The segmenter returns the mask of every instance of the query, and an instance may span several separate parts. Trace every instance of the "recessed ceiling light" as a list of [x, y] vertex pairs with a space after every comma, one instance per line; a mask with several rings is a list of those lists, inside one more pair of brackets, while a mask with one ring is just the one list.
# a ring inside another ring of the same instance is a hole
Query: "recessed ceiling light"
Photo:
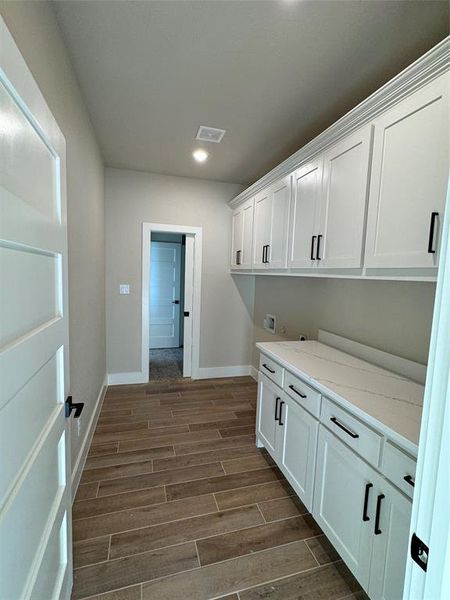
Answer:
[[193, 157], [196, 161], [201, 163], [206, 161], [209, 155], [207, 154], [209, 153], [202, 149], [197, 149], [192, 153]]

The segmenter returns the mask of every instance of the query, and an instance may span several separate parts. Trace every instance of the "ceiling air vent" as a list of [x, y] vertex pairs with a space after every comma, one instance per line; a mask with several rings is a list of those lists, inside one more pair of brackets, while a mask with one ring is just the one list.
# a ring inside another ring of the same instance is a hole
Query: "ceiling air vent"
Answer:
[[221, 142], [226, 132], [226, 130], [205, 126], [200, 126], [196, 135], [196, 139], [201, 141], [219, 143]]

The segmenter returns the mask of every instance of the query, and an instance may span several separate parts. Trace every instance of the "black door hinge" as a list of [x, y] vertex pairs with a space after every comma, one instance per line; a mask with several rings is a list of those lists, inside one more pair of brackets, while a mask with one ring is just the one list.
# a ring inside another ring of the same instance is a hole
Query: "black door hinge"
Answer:
[[84, 407], [84, 403], [73, 403], [72, 400], [72, 396], [68, 396], [65, 402], [65, 417], [70, 417], [70, 416], [73, 410], [74, 412], [74, 416], [75, 418], [79, 418], [81, 414]]
[[429, 549], [427, 545], [414, 533], [411, 539], [411, 543], [410, 547], [411, 557], [426, 573], [427, 570], [427, 566], [429, 554]]

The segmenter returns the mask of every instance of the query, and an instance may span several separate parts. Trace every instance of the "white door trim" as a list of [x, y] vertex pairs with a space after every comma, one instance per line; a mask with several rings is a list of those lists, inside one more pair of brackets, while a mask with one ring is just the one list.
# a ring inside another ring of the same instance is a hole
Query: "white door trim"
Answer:
[[447, 194], [447, 207], [444, 218], [439, 269], [438, 274], [430, 347], [418, 457], [410, 534], [415, 533], [430, 549], [426, 574], [408, 555], [404, 594], [404, 600], [414, 600], [418, 598], [435, 599], [448, 598], [450, 593], [450, 579], [448, 566], [450, 558], [450, 509], [448, 501], [450, 450], [450, 292], [450, 185]]
[[151, 237], [152, 232], [160, 232], [182, 234], [193, 237], [193, 253], [186, 251], [185, 279], [192, 278], [192, 306], [189, 308], [189, 299], [185, 298], [185, 310], [191, 313], [190, 319], [191, 327], [185, 322], [184, 335], [185, 342], [191, 337], [191, 343], [184, 344], [184, 363], [191, 364], [191, 377], [195, 379], [199, 378], [200, 323], [201, 289], [202, 247], [202, 228], [177, 225], [154, 223], [142, 223], [142, 304], [141, 355], [141, 374], [131, 374], [141, 381], [118, 381], [114, 383], [144, 383], [149, 381], [149, 361], [148, 357], [149, 345], [149, 296]]

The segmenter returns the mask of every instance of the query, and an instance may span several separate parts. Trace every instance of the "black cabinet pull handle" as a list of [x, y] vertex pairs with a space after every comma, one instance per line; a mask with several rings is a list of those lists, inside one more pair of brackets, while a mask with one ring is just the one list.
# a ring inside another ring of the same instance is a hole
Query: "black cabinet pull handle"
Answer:
[[370, 520], [368, 515], [367, 514], [368, 505], [370, 489], [374, 486], [373, 485], [372, 483], [367, 483], [365, 487], [365, 493], [364, 500], [363, 513], [362, 520], [366, 522]]
[[264, 363], [262, 366], [268, 371], [273, 374], [275, 373], [275, 370], [273, 370]]
[[269, 244], [265, 247], [267, 248], [266, 253], [266, 262], [267, 264], [270, 263], [270, 246]]
[[240, 250], [236, 251], [236, 263], [237, 265], [241, 265], [241, 256], [242, 252], [243, 251]]
[[69, 418], [73, 410], [74, 412], [74, 418], [79, 418], [82, 412], [84, 407], [84, 403], [73, 403], [72, 398], [72, 396], [68, 396], [65, 402], [65, 417]]
[[274, 415], [275, 421], [279, 422], [278, 421], [278, 404], [281, 398], [280, 397], [276, 397], [275, 408], [275, 417]]
[[433, 254], [437, 253], [435, 252], [437, 251], [433, 248], [434, 242], [435, 232], [435, 228], [436, 220], [440, 213], [436, 212], [432, 212], [431, 215], [429, 234], [428, 247], [428, 253]]
[[317, 238], [317, 245], [316, 258], [317, 260], [321, 260], [320, 255], [320, 243], [323, 236], [324, 235], [318, 235]]
[[301, 397], [302, 398], [306, 398], [307, 396], [298, 391], [294, 386], [295, 385], [289, 385], [288, 387], [295, 393]]
[[380, 494], [377, 498], [376, 515], [375, 519], [375, 523], [374, 534], [377, 535], [381, 534], [382, 532], [379, 526], [380, 525], [381, 507], [381, 503], [385, 496], [384, 494]]
[[282, 426], [284, 425], [284, 421], [283, 424], [281, 421], [283, 405], [286, 403], [283, 401], [281, 401], [279, 406], [279, 410], [278, 421], [280, 426]]
[[310, 256], [311, 260], [315, 260], [314, 251], [315, 240], [317, 236], [313, 235], [312, 237], [311, 244], [311, 251]]
[[331, 417], [330, 420], [331, 421], [335, 424], [341, 429], [354, 439], [359, 438], [359, 435], [349, 429], [341, 423], [334, 417]]
[[413, 487], [415, 486], [415, 482], [412, 476], [410, 475], [406, 475], [403, 479], [410, 485]]

